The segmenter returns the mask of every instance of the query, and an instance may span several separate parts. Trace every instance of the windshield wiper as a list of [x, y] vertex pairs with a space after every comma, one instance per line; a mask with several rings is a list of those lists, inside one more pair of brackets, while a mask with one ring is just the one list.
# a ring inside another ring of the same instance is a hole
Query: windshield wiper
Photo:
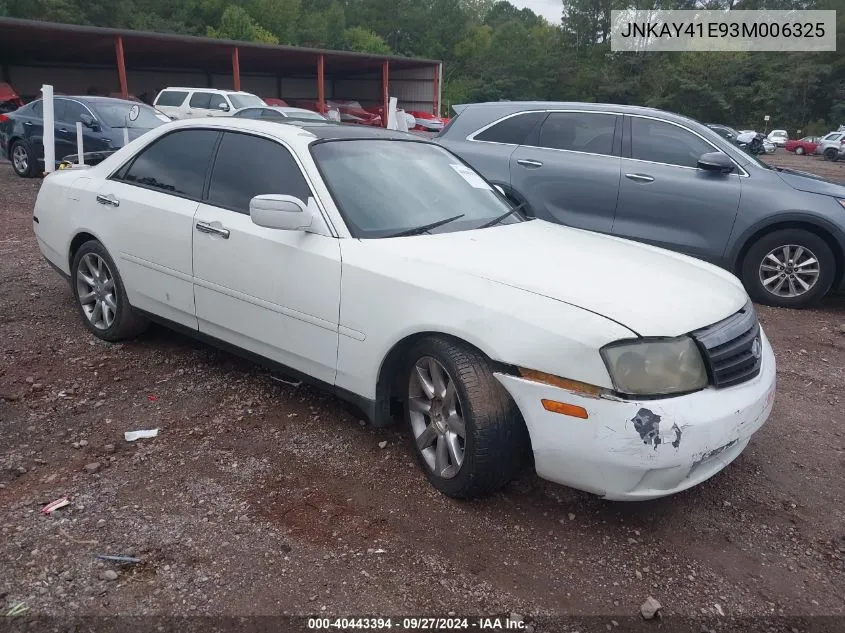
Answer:
[[384, 238], [389, 238], [405, 236], [417, 235], [464, 217], [465, 214], [462, 213], [457, 215], [425, 225], [405, 230], [384, 236]]
[[490, 227], [498, 223], [513, 214], [525, 207], [526, 203], [524, 202], [520, 204], [510, 209], [510, 210], [494, 219], [476, 228], [481, 229]]

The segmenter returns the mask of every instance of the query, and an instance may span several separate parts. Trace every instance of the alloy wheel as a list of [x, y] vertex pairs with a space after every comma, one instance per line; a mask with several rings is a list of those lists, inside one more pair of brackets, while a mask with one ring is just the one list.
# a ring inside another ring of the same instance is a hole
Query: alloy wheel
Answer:
[[13, 150], [12, 155], [12, 159], [15, 170], [20, 174], [24, 174], [28, 172], [29, 165], [28, 164], [28, 155], [26, 149], [18, 143]]
[[792, 298], [800, 296], [811, 290], [818, 281], [820, 273], [820, 266], [818, 260], [812, 251], [803, 246], [789, 244], [773, 248], [763, 259], [759, 267], [759, 277], [764, 288], [772, 294], [779, 297]]
[[104, 259], [95, 253], [87, 253], [80, 259], [76, 274], [76, 282], [77, 296], [84, 313], [92, 325], [98, 330], [108, 330], [114, 322], [117, 310], [117, 300], [115, 294], [115, 285], [113, 275]]
[[445, 479], [451, 479], [458, 474], [464, 462], [466, 446], [466, 427], [455, 382], [440, 362], [428, 355], [416, 360], [409, 379], [409, 412], [410, 422], [417, 446], [425, 462], [434, 474]]

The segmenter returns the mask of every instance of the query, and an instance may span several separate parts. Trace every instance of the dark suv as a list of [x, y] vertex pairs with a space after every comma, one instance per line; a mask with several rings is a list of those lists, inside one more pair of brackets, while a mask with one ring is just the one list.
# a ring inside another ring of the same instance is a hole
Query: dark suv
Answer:
[[[776, 306], [804, 307], [843, 285], [845, 245], [845, 187], [811, 174], [770, 167], [699, 122], [669, 112], [639, 107], [588, 103], [498, 102], [453, 106], [457, 114], [435, 140], [464, 159], [537, 218], [652, 244], [713, 262], [739, 275], [753, 300]], [[586, 273], [575, 268], [560, 274]], [[620, 280], [624, 279], [624, 262], [620, 262]]]

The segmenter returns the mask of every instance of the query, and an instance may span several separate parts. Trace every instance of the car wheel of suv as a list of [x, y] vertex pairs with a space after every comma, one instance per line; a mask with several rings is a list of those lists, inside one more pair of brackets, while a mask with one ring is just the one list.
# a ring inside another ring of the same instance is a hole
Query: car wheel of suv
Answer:
[[515, 475], [521, 464], [528, 442], [528, 434], [516, 404], [494, 376], [489, 360], [477, 351], [444, 338], [433, 337], [421, 340], [410, 351], [405, 373], [407, 389], [405, 404], [405, 419], [411, 431], [416, 455], [430, 482], [442, 493], [455, 498], [471, 498], [490, 493], [502, 487]]
[[835, 258], [830, 248], [822, 238], [808, 231], [800, 229], [784, 229], [765, 235], [752, 245], [745, 256], [742, 267], [742, 280], [751, 298], [758, 302], [772, 306], [798, 308], [810, 305], [820, 299], [828, 292], [834, 280], [835, 270]]
[[12, 145], [10, 149], [10, 158], [12, 163], [13, 169], [18, 176], [26, 178], [36, 176], [36, 166], [37, 162], [31, 149], [27, 143], [21, 140], [17, 140]]
[[78, 308], [85, 326], [97, 337], [107, 341], [117, 341], [137, 336], [147, 328], [147, 320], [135, 313], [129, 303], [123, 282], [112, 259], [101, 243], [93, 240], [85, 243], [80, 247], [74, 256], [71, 271], [71, 283]]
[[804, 150], [803, 147], [798, 146], [797, 148], [796, 146], [795, 152], [797, 155], [801, 155], [804, 154]]
[[827, 148], [823, 154], [825, 160], [832, 161], [836, 161], [838, 152], [835, 148]]

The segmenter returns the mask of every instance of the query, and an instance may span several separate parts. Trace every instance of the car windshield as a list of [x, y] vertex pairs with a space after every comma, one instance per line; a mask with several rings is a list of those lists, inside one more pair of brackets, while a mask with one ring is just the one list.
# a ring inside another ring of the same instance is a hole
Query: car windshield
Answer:
[[247, 107], [266, 107], [265, 102], [260, 98], [254, 95], [248, 94], [228, 93], [229, 98], [236, 109], [239, 109]]
[[[478, 228], [508, 212], [512, 207], [505, 199], [474, 171], [445, 149], [435, 145], [417, 141], [356, 139], [318, 142], [311, 145], [312, 155], [351, 233], [358, 238], [381, 238], [452, 219], [425, 232], [440, 233]], [[524, 221], [517, 213], [500, 220], [502, 224]]]
[[[157, 127], [169, 121], [167, 117], [147, 105], [128, 102], [122, 103], [99, 103], [93, 104], [98, 118], [108, 126], [114, 128], [134, 128], [149, 129]], [[129, 119], [129, 112], [133, 106], [137, 106], [139, 110], [139, 115], [134, 121]]]

